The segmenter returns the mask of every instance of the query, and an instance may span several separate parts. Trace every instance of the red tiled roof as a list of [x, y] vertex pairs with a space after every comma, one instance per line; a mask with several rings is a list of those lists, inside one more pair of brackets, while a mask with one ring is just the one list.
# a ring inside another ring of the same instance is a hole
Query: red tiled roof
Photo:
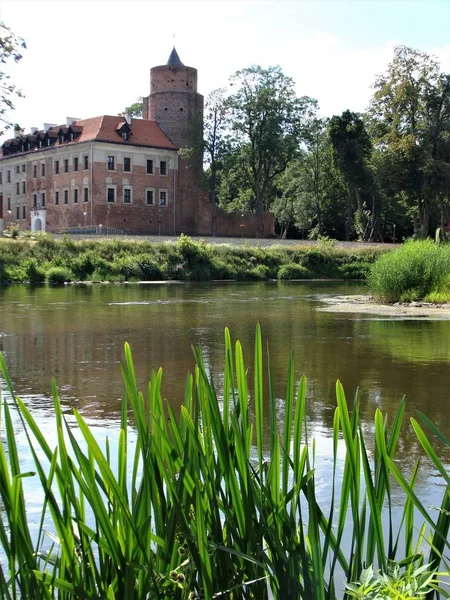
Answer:
[[[51, 147], [63, 146], [91, 141], [118, 143], [132, 146], [134, 145], [161, 148], [175, 150], [179, 149], [170, 140], [155, 121], [140, 119], [131, 119], [131, 126], [129, 126], [129, 140], [123, 140], [118, 131], [125, 122], [123, 116], [111, 116], [106, 115], [87, 119], [74, 121], [71, 126], [74, 133], [80, 132], [72, 142], [66, 141], [60, 144], [58, 140]], [[49, 136], [53, 137], [57, 136], [59, 131], [67, 132], [69, 128], [65, 125], [59, 125], [50, 128], [48, 132]], [[44, 131], [37, 131], [35, 135], [25, 134], [25, 138], [36, 140], [38, 135], [45, 136]], [[10, 144], [19, 144], [19, 138], [14, 138], [4, 142]], [[48, 149], [48, 147], [32, 149], [31, 151]], [[0, 158], [3, 158], [2, 148], [0, 148]]]
[[83, 129], [80, 135], [76, 138], [76, 142], [80, 143], [86, 141], [118, 142], [129, 145], [134, 145], [151, 146], [170, 149], [177, 149], [161, 129], [156, 121], [140, 119], [132, 119], [130, 130], [130, 141], [124, 141], [117, 132], [117, 127], [125, 120], [120, 116], [108, 116], [104, 116], [73, 122], [77, 126], [82, 126]]

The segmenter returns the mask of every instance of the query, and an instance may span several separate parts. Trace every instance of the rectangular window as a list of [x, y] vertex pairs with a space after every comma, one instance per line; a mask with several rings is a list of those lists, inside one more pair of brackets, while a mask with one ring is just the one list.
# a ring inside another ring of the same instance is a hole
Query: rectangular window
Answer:
[[11, 198], [8, 198], [7, 201], [7, 210], [10, 211], [11, 209]]
[[75, 188], [73, 190], [73, 201], [74, 203], [78, 203], [78, 190], [79, 189]]
[[0, 170], [0, 186], [2, 183], [2, 173]]
[[20, 172], [20, 165], [17, 165], [15, 168], [16, 175], [17, 174], [21, 173]]
[[68, 159], [64, 159], [64, 172], [67, 173], [69, 172], [69, 161]]
[[74, 157], [74, 164], [73, 162], [74, 170], [73, 168], [74, 172], [75, 172], [79, 170], [79, 159], [78, 157]]
[[148, 160], [146, 161], [147, 165], [147, 174], [153, 174], [153, 160]]
[[83, 167], [85, 171], [86, 170], [89, 168], [89, 162], [88, 157], [86, 154], [83, 158], [84, 163]]
[[33, 194], [33, 207], [36, 208], [37, 208], [37, 194], [35, 194], [37, 193]]
[[22, 182], [22, 193], [25, 194], [26, 194], [26, 182], [24, 182], [26, 181]]
[[45, 163], [42, 163], [41, 166], [41, 176], [45, 176]]
[[64, 190], [64, 204], [68, 205], [68, 190]]
[[20, 184], [18, 181], [16, 184], [16, 193], [17, 195], [20, 194]]
[[167, 204], [167, 191], [160, 191], [160, 203], [159, 201], [160, 206], [166, 206]]
[[7, 172], [7, 183], [10, 183], [11, 181], [11, 172], [9, 169]]
[[126, 203], [131, 203], [131, 189], [129, 188], [124, 188], [123, 191], [123, 202]]
[[56, 160], [54, 164], [54, 172], [55, 174], [59, 174], [59, 160]]
[[131, 158], [127, 157], [124, 157], [123, 170], [125, 172], [130, 172], [131, 170]]
[[146, 204], [149, 205], [153, 205], [154, 203], [154, 190], [148, 189], [146, 191]]
[[25, 174], [26, 170], [26, 164], [23, 164], [22, 167], [22, 172], [24, 172]]
[[33, 165], [33, 178], [36, 178], [37, 176], [37, 165]]
[[167, 162], [165, 161], [160, 161], [160, 174], [163, 175], [167, 175]]
[[45, 193], [41, 193], [41, 206], [44, 207], [45, 207], [46, 203], [46, 200]]
[[55, 205], [59, 205], [59, 191], [55, 191]]
[[20, 219], [20, 208], [18, 205], [16, 208], [16, 219]]
[[86, 188], [83, 188], [83, 193], [84, 195], [83, 200], [85, 203], [89, 202], [89, 191], [88, 187], [84, 187]]
[[107, 169], [110, 170], [115, 170], [115, 157], [113, 156], [108, 156], [107, 163]]
[[115, 201], [115, 188], [113, 187], [108, 187], [107, 190], [107, 202], [110, 203], [114, 203]]
[[22, 208], [22, 218], [25, 219], [26, 219], [26, 208], [24, 205]]

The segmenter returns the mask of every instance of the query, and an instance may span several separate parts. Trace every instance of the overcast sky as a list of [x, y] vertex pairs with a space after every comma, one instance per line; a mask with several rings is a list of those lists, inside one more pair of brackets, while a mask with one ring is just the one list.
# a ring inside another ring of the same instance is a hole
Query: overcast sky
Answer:
[[229, 76], [237, 70], [255, 64], [263, 66], [280, 65], [285, 73], [294, 79], [298, 95], [317, 97], [322, 115], [330, 116], [346, 109], [361, 111], [366, 110], [371, 94], [370, 87], [377, 73], [385, 71], [396, 44], [404, 44], [435, 55], [445, 71], [450, 71], [450, 0], [307, 0], [185, 1], [59, 0], [0, 0], [0, 18], [28, 43], [22, 62], [9, 69], [13, 79], [21, 88], [27, 98], [16, 101], [16, 111], [7, 116], [27, 130], [32, 126], [42, 127], [43, 122], [62, 124], [67, 116], [85, 118], [106, 114], [116, 115], [138, 97], [149, 93], [149, 69], [166, 62], [174, 43], [183, 63], [197, 68], [199, 73], [199, 92], [206, 96], [211, 90], [227, 85]]

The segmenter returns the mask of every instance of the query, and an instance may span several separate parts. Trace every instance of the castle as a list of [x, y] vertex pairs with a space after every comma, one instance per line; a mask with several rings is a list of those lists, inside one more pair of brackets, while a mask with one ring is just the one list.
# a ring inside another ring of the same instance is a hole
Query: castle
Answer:
[[[174, 47], [166, 64], [150, 68], [150, 95], [143, 99], [143, 119], [135, 119], [126, 114], [122, 116], [103, 116], [86, 119], [67, 118], [65, 125], [45, 124], [42, 130], [33, 128], [30, 134], [20, 135], [3, 143], [0, 156], [0, 233], [14, 222], [22, 229], [55, 232], [122, 232], [146, 235], [176, 235], [181, 234], [209, 236], [212, 230], [212, 205], [202, 184], [203, 96], [197, 92], [197, 69], [183, 65]], [[256, 219], [253, 213], [227, 213], [217, 209], [217, 234], [224, 236], [256, 236]], [[264, 236], [274, 233], [273, 215], [265, 214], [263, 218]]]

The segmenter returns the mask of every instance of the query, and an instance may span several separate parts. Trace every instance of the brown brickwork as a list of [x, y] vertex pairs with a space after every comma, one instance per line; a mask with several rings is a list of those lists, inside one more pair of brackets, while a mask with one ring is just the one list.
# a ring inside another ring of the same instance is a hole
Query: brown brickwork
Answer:
[[[183, 65], [174, 48], [167, 64], [152, 68], [150, 72], [150, 95], [144, 99], [143, 119], [131, 119], [127, 116], [104, 116], [81, 120], [68, 119], [66, 125], [52, 126], [5, 142], [0, 157], [0, 195], [3, 199], [3, 226], [16, 221], [22, 229], [29, 229], [37, 218], [44, 221], [46, 230], [53, 231], [82, 227], [109, 227], [133, 233], [171, 235], [184, 234], [211, 236], [212, 206], [202, 185], [203, 97], [197, 91], [197, 69]], [[228, 214], [218, 209], [217, 232], [220, 236], [256, 236], [256, 219], [254, 214], [244, 213]], [[268, 213], [263, 215], [264, 236], [274, 236], [274, 218]], [[108, 186], [115, 201], [108, 201]], [[161, 194], [165, 195], [165, 205], [160, 204]], [[8, 200], [11, 206], [9, 213], [6, 207]], [[153, 204], [148, 202], [152, 192]], [[85, 203], [85, 189], [89, 197]], [[59, 166], [58, 173], [55, 167], [57, 161]]]

